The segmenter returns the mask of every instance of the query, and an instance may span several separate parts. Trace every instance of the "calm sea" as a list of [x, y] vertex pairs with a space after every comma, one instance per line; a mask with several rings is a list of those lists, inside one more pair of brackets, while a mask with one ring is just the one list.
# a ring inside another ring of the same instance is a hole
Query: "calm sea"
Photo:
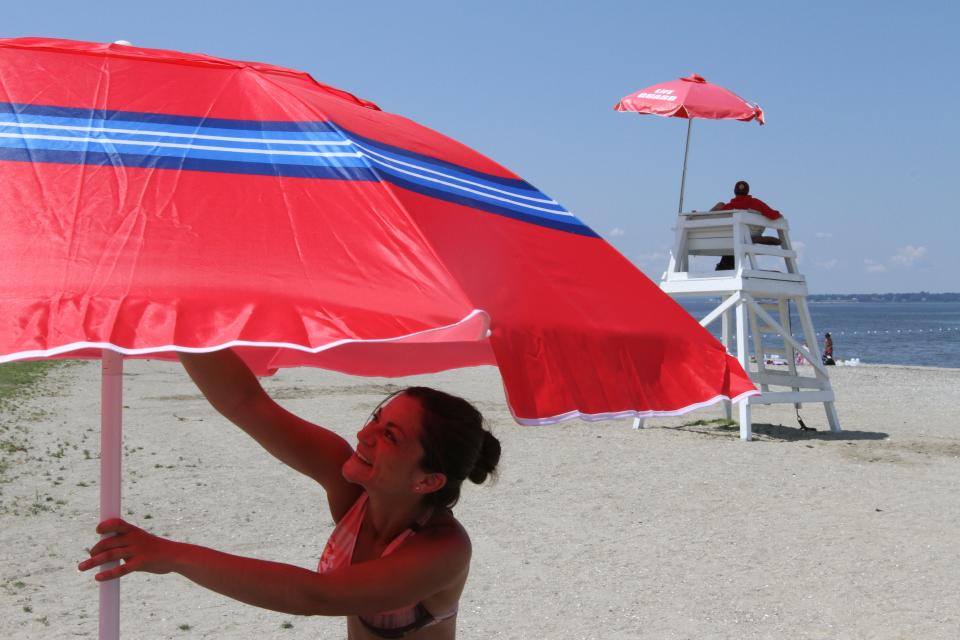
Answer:
[[[884, 364], [913, 365], [960, 368], [960, 303], [943, 303], [925, 302], [907, 303], [859, 302], [825, 303], [810, 302], [809, 306], [819, 345], [822, 350], [824, 332], [830, 332], [834, 343], [834, 354], [837, 361], [858, 358], [862, 364]], [[679, 302], [696, 318], [701, 318], [718, 304], [718, 300], [688, 298]], [[800, 324], [792, 308], [792, 324], [795, 335], [801, 343]], [[709, 329], [719, 337], [720, 325], [719, 319]]]

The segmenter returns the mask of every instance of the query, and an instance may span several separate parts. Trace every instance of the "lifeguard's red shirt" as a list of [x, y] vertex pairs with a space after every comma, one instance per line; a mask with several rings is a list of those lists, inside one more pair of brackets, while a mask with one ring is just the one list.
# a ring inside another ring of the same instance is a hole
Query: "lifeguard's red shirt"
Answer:
[[779, 211], [773, 209], [760, 199], [747, 195], [736, 196], [721, 208], [721, 210], [749, 209], [760, 213], [770, 219], [777, 219], [782, 217]]

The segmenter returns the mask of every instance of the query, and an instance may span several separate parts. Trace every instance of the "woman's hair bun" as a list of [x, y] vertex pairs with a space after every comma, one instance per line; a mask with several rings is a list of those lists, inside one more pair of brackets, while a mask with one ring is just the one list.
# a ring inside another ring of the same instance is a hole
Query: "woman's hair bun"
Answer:
[[483, 430], [483, 439], [478, 457], [472, 469], [469, 473], [468, 477], [473, 483], [480, 484], [484, 482], [488, 476], [495, 473], [501, 454], [501, 446], [499, 441], [489, 430]]
[[423, 411], [420, 442], [424, 452], [420, 467], [425, 471], [441, 473], [446, 476], [446, 483], [438, 490], [425, 495], [424, 500], [431, 504], [451, 509], [458, 502], [463, 481], [468, 478], [475, 483], [482, 483], [495, 471], [500, 457], [501, 449], [499, 441], [485, 428], [482, 414], [468, 401], [441, 391], [425, 387], [409, 387], [401, 393], [419, 400]]

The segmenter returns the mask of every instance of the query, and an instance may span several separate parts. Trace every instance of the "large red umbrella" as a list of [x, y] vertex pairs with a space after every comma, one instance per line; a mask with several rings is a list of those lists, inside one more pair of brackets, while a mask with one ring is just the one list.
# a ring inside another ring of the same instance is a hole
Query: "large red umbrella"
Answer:
[[764, 125], [764, 114], [759, 105], [751, 104], [723, 87], [707, 82], [701, 75], [693, 74], [686, 77], [666, 82], [642, 89], [623, 98], [614, 108], [618, 111], [634, 112], [669, 117], [688, 118], [688, 124], [678, 212], [682, 211], [687, 163], [693, 118], [716, 119], [731, 119], [743, 121], [757, 120], [759, 124]]
[[[258, 373], [304, 364], [361, 375], [396, 376], [485, 364], [499, 367], [512, 414], [521, 424], [545, 424], [575, 417], [590, 419], [677, 414], [724, 399], [736, 400], [757, 391], [741, 367], [708, 332], [579, 219], [516, 175], [462, 144], [338, 89], [320, 84], [302, 71], [178, 52], [57, 40], [0, 39], [0, 361], [60, 357], [104, 358], [106, 380], [117, 380], [121, 356], [173, 359], [177, 351], [210, 351], [234, 346]], [[119, 513], [119, 424], [110, 427], [115, 461], [104, 455], [104, 487], [112, 486], [101, 517]], [[119, 396], [107, 394], [107, 404], [119, 412]]]

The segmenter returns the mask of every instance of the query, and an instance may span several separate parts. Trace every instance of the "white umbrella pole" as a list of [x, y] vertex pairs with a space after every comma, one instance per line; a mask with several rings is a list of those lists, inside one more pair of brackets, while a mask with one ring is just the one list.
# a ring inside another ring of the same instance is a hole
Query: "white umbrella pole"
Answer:
[[681, 183], [680, 196], [678, 212], [679, 213], [683, 212], [684, 191], [685, 187], [685, 181], [687, 170], [687, 164], [691, 133], [692, 123], [693, 118], [688, 117], [688, 124], [685, 150]]
[[[101, 472], [100, 495], [100, 520], [120, 517], [121, 504], [122, 408], [122, 383], [123, 359], [119, 353], [104, 349], [102, 353], [101, 424]], [[99, 640], [119, 640], [120, 579], [99, 584]], [[99, 570], [105, 570], [119, 564], [115, 562], [103, 566]]]

